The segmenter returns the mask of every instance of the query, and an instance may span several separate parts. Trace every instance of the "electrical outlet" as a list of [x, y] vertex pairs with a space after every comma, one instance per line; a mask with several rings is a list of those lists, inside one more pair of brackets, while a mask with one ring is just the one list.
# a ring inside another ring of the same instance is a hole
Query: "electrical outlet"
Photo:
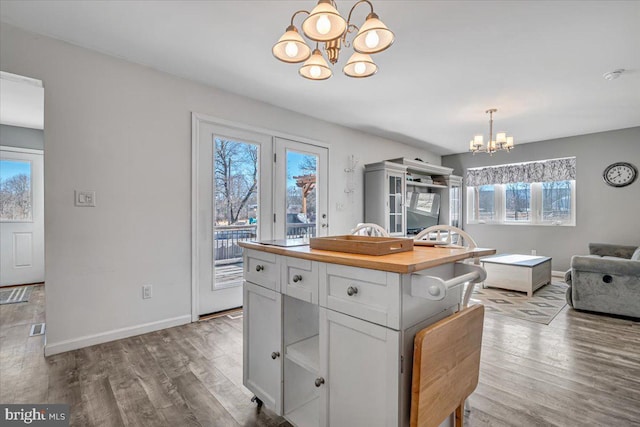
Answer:
[[143, 296], [142, 294], [143, 299], [148, 299], [152, 297], [152, 285], [144, 285], [142, 288], [143, 292]]
[[537, 256], [537, 251], [534, 249], [531, 250], [531, 255], [535, 256], [536, 254]]

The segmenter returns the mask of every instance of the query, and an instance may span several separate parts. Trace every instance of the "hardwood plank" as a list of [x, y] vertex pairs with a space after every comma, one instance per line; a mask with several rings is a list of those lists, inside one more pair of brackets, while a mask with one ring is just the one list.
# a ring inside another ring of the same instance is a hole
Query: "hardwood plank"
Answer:
[[200, 426], [196, 418], [178, 392], [175, 384], [165, 373], [158, 364], [154, 362], [154, 358], [142, 341], [140, 336], [131, 338], [122, 341], [128, 363], [130, 364], [135, 374], [139, 379], [152, 404], [164, 417], [170, 425], [191, 426]]
[[197, 418], [201, 425], [206, 426], [234, 427], [240, 426], [218, 401], [213, 397], [199, 380], [191, 371], [180, 376], [175, 379], [178, 391]]
[[[49, 367], [49, 382], [48, 395], [47, 399], [48, 403], [65, 403], [70, 405], [70, 425], [90, 425], [87, 416], [82, 399], [82, 395], [80, 381], [80, 377], [77, 359], [77, 352], [68, 352], [49, 357], [47, 360]], [[31, 377], [29, 381], [34, 381]]]
[[[27, 337], [30, 324], [42, 321], [44, 314], [44, 287], [37, 287], [29, 302], [12, 307], [0, 306], [0, 400], [4, 403], [68, 403], [71, 408], [71, 425], [80, 427], [103, 425], [200, 426], [291, 427], [287, 421], [267, 410], [259, 410], [250, 401], [251, 393], [242, 386], [242, 319], [217, 318], [43, 358], [43, 337]], [[479, 385], [469, 399], [471, 410], [465, 421], [470, 427], [599, 426], [637, 426], [640, 415], [640, 321], [579, 312], [566, 307], [548, 326], [486, 312], [485, 316]]]

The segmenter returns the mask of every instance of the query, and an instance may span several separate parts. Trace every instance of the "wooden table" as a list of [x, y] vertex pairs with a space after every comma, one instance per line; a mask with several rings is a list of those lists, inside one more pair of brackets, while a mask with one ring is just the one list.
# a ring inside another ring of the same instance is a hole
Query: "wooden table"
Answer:
[[530, 298], [537, 289], [551, 282], [551, 257], [510, 254], [502, 254], [494, 256], [482, 258], [481, 262], [487, 273], [487, 277], [482, 287], [494, 287], [517, 291], [526, 292]]

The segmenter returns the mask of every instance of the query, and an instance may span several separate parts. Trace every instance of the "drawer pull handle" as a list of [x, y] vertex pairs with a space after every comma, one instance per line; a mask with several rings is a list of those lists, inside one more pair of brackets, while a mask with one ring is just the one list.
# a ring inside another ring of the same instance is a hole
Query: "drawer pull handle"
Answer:
[[315, 386], [318, 387], [319, 387], [325, 383], [325, 382], [324, 378], [320, 377], [315, 379]]
[[302, 276], [300, 275], [294, 275], [293, 278], [293, 282], [296, 283], [300, 281], [302, 281]]
[[350, 286], [347, 288], [347, 292], [348, 296], [352, 296], [358, 293], [358, 288], [354, 286]]
[[271, 354], [271, 358], [275, 360], [277, 358], [281, 355], [280, 354], [279, 352], [272, 352]]
[[257, 265], [256, 267], [256, 271], [259, 272], [263, 270], [264, 270], [264, 266], [262, 265]]

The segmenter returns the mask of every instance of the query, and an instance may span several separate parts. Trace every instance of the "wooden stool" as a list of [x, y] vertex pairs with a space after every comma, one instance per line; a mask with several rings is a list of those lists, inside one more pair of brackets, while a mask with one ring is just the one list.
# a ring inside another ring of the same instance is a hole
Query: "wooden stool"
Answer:
[[412, 382], [412, 393], [410, 427], [437, 427], [455, 410], [455, 427], [463, 426], [464, 412], [463, 407], [466, 399], [475, 389], [478, 383], [484, 314], [484, 305], [474, 305], [442, 320], [418, 332], [415, 337]]

